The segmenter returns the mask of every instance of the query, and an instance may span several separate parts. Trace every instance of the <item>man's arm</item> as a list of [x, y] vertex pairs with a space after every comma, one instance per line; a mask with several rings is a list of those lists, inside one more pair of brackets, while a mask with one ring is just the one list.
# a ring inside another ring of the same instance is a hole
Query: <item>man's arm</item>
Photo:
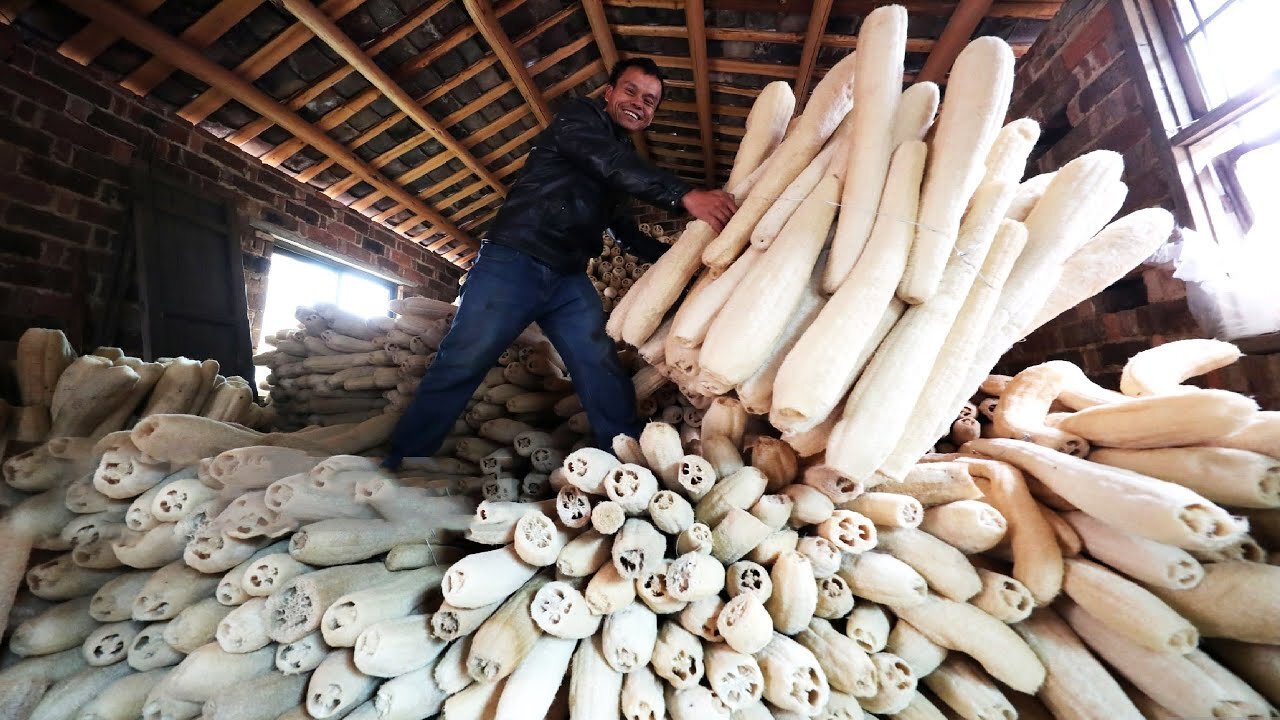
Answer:
[[625, 250], [647, 262], [655, 262], [669, 247], [639, 230], [632, 215], [625, 208], [619, 207], [610, 221], [609, 228], [615, 239]]
[[553, 118], [551, 135], [559, 152], [577, 166], [616, 189], [660, 207], [677, 210], [682, 207], [680, 201], [692, 188], [674, 175], [647, 163], [626, 144], [614, 137], [610, 121], [601, 119], [585, 102], [570, 102]]

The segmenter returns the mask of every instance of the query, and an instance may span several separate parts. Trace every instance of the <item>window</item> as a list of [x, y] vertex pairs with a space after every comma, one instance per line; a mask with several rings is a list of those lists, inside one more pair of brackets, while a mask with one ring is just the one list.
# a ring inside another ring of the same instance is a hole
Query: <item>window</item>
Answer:
[[1182, 108], [1175, 115], [1170, 132], [1174, 154], [1180, 165], [1197, 228], [1211, 232], [1220, 243], [1280, 234], [1280, 218], [1274, 203], [1263, 200], [1280, 182], [1280, 57], [1271, 34], [1280, 21], [1280, 3], [1275, 0], [1154, 0], [1153, 4], [1175, 71], [1168, 79], [1177, 81]]
[[[334, 262], [319, 260], [284, 249], [278, 242], [272, 253], [267, 279], [267, 289], [260, 336], [269, 336], [279, 330], [296, 327], [295, 309], [299, 306], [313, 306], [320, 303], [330, 303], [346, 311], [365, 317], [387, 316], [389, 303], [395, 296], [395, 285], [391, 282], [368, 273]], [[264, 377], [268, 368], [258, 367], [258, 373]]]

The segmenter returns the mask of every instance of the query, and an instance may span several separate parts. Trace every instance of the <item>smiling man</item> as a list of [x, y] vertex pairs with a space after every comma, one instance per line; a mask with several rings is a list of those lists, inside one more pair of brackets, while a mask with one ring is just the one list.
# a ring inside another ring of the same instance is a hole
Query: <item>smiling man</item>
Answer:
[[510, 189], [462, 289], [459, 308], [435, 358], [394, 433], [385, 466], [397, 467], [404, 457], [433, 455], [489, 368], [526, 326], [536, 321], [563, 358], [598, 440], [607, 444], [618, 433], [639, 434], [631, 379], [616, 360], [615, 348], [604, 331], [605, 319], [599, 298], [585, 271], [587, 261], [600, 253], [606, 228], [630, 252], [652, 262], [667, 248], [640, 232], [623, 206], [628, 195], [667, 209], [680, 209], [720, 230], [737, 209], [731, 196], [722, 191], [694, 189], [675, 176], [649, 164], [635, 153], [627, 134], [647, 128], [664, 94], [659, 68], [649, 59], [632, 59], [616, 64], [605, 89], [603, 104], [583, 97], [568, 101], [546, 129], [536, 136], [524, 166]]

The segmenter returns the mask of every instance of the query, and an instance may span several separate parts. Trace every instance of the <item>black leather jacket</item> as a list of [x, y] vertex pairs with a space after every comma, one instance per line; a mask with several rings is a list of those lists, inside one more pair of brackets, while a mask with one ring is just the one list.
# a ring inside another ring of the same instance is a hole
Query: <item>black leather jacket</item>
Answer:
[[662, 208], [675, 209], [690, 186], [673, 175], [651, 165], [636, 154], [625, 131], [614, 124], [599, 102], [579, 97], [566, 102], [549, 126], [535, 137], [527, 159], [487, 235], [486, 240], [519, 250], [560, 272], [582, 272], [588, 259], [601, 253], [603, 232], [607, 227], [627, 251], [652, 262], [668, 247], [641, 233], [623, 203], [628, 194]]

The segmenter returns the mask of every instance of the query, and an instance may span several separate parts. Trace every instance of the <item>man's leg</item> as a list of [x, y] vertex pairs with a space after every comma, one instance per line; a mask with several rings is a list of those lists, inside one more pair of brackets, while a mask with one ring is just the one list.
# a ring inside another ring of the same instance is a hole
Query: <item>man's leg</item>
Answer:
[[545, 294], [545, 277], [531, 258], [508, 248], [485, 244], [462, 289], [460, 306], [434, 360], [423, 377], [412, 401], [393, 432], [390, 453], [385, 464], [395, 468], [403, 457], [433, 456], [463, 410], [471, 395], [500, 355], [533, 319]]
[[626, 434], [637, 438], [642, 426], [636, 416], [634, 388], [630, 377], [618, 362], [615, 345], [605, 332], [605, 319], [599, 297], [585, 274], [561, 277], [546, 309], [536, 321], [564, 360], [598, 442], [607, 447], [616, 434]]

